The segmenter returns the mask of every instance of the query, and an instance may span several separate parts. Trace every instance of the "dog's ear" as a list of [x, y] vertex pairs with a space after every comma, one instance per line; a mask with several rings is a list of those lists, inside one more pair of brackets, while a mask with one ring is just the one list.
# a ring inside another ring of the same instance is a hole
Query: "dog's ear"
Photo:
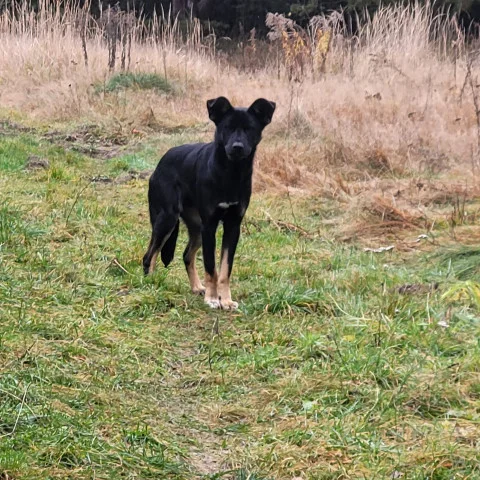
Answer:
[[258, 99], [249, 107], [248, 112], [256, 116], [262, 125], [264, 127], [270, 123], [274, 112], [276, 107], [276, 104], [263, 98]]
[[218, 125], [224, 116], [233, 108], [228, 99], [222, 96], [215, 99], [207, 100], [207, 107], [210, 119], [217, 125]]

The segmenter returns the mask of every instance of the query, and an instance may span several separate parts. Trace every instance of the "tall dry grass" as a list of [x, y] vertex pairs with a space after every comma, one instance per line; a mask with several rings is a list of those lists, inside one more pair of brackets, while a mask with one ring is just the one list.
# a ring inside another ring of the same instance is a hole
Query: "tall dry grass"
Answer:
[[[469, 196], [476, 195], [480, 165], [476, 107], [478, 62], [455, 18], [425, 5], [381, 7], [374, 16], [365, 16], [356, 35], [351, 35], [341, 12], [313, 19], [306, 31], [281, 16], [270, 16], [271, 39], [267, 43], [251, 37], [239, 55], [217, 52], [215, 34], [204, 35], [198, 23], [192, 20], [186, 35], [176, 20], [157, 17], [148, 23], [131, 17], [120, 19], [118, 29], [128, 29], [128, 68], [133, 72], [154, 72], [166, 77], [176, 85], [176, 95], [162, 95], [147, 91], [126, 91], [119, 94], [99, 94], [96, 86], [106, 82], [112, 73], [109, 57], [108, 27], [113, 11], [103, 12], [102, 18], [95, 20], [72, 3], [61, 10], [45, 2], [35, 14], [26, 5], [15, 11], [4, 11], [0, 17], [0, 105], [34, 121], [45, 122], [93, 122], [130, 132], [150, 110], [162, 125], [202, 125], [206, 120], [205, 99], [222, 94], [229, 96], [236, 104], [247, 104], [259, 96], [271, 98], [279, 104], [275, 119], [269, 129], [259, 157], [257, 187], [314, 192], [345, 201], [355, 213], [376, 210], [367, 208], [374, 197], [373, 192], [395, 208], [414, 209], [420, 218], [438, 197], [438, 179]], [[115, 54], [117, 71], [121, 66], [120, 58], [125, 45], [120, 38]], [[198, 139], [211, 138], [212, 130], [199, 129]]]
[[[125, 109], [125, 98], [120, 102], [97, 95], [93, 87], [106, 81], [113, 73], [108, 61], [111, 54], [109, 30], [127, 28], [131, 43], [129, 65], [129, 71], [158, 73], [178, 82], [183, 91], [188, 91], [191, 83], [203, 84], [210, 81], [209, 54], [210, 50], [203, 45], [199, 22], [192, 22], [183, 42], [178, 22], [169, 23], [158, 16], [148, 25], [132, 15], [119, 13], [112, 10], [105, 11], [100, 19], [94, 19], [74, 3], [62, 2], [62, 7], [43, 0], [37, 14], [24, 3], [16, 10], [5, 10], [0, 17], [0, 102], [5, 107], [17, 110], [39, 120], [61, 121], [92, 120], [110, 122], [110, 117], [123, 117], [127, 111], [134, 117], [142, 108], [158, 102], [159, 98], [147, 94], [135, 99]], [[121, 66], [122, 46], [120, 32], [117, 42], [117, 71]]]

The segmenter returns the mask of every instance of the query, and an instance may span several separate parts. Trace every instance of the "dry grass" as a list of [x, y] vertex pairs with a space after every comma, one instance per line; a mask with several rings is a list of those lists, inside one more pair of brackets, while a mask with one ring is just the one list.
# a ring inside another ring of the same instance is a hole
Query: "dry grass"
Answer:
[[[44, 5], [37, 16], [24, 7], [18, 12], [4, 12], [0, 18], [0, 103], [12, 114], [19, 114], [26, 122], [55, 125], [93, 123], [127, 138], [140, 137], [144, 141], [175, 128], [192, 128], [199, 140], [210, 139], [213, 130], [207, 123], [204, 105], [207, 98], [221, 94], [229, 96], [235, 104], [246, 104], [261, 95], [273, 99], [278, 103], [278, 111], [259, 155], [256, 188], [319, 195], [345, 202], [350, 206], [345, 222], [350, 225], [366, 204], [358, 198], [367, 197], [370, 212], [377, 211], [380, 221], [385, 221], [385, 202], [396, 209], [390, 198], [383, 199], [386, 189], [402, 191], [412, 182], [432, 185], [438, 199], [455, 198], [459, 186], [469, 192], [478, 181], [479, 163], [477, 120], [474, 102], [475, 89], [468, 88], [468, 81], [475, 86], [479, 68], [471, 60], [471, 79], [467, 78], [467, 49], [465, 39], [454, 19], [437, 13], [428, 5], [382, 8], [374, 17], [365, 19], [356, 37], [349, 36], [341, 15], [313, 19], [309, 29], [303, 31], [279, 15], [270, 23], [273, 35], [263, 54], [261, 68], [256, 63], [262, 44], [253, 38], [242, 52], [242, 69], [236, 68], [235, 58], [216, 53], [214, 35], [203, 36], [199, 24], [192, 22], [183, 41], [179, 24], [158, 19], [149, 24], [129, 17], [117, 19], [117, 28], [127, 32], [131, 47], [128, 51], [128, 64], [132, 73], [157, 73], [174, 85], [174, 94], [134, 89], [108, 93], [101, 88], [112, 76], [107, 39], [113, 12], [104, 12], [103, 20], [95, 21], [80, 10], [68, 6], [62, 13]], [[421, 214], [404, 211], [394, 219], [407, 226], [429, 216], [434, 199], [417, 193], [415, 209], [423, 210]], [[123, 43], [119, 39], [116, 54], [118, 71]], [[301, 63], [302, 70], [291, 71]]]

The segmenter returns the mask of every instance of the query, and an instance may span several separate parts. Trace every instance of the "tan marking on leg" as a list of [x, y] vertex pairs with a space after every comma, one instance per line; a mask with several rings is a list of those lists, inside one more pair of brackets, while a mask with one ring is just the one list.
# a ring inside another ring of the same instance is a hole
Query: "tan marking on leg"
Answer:
[[168, 239], [172, 233], [175, 227], [164, 237], [164, 239], [160, 246], [153, 255], [151, 261], [149, 269], [149, 274], [152, 274], [154, 271], [156, 266], [157, 258], [163, 247]]
[[153, 255], [150, 263], [149, 270], [149, 274], [151, 274], [154, 272], [156, 265], [157, 258], [160, 250], [157, 250]]
[[199, 248], [191, 251], [189, 257], [190, 255], [190, 262], [187, 268], [187, 272], [192, 291], [194, 294], [203, 295], [205, 294], [205, 288], [202, 284], [197, 272], [196, 265], [196, 255]]
[[220, 300], [221, 308], [229, 310], [233, 310], [238, 308], [238, 303], [232, 300], [231, 295], [229, 275], [228, 254], [228, 250], [224, 250], [222, 253], [220, 272], [218, 280], [218, 295]]
[[205, 301], [210, 307], [215, 308], [221, 308], [220, 303], [218, 297], [217, 288], [218, 278], [216, 270], [215, 270], [213, 275], [205, 274], [205, 289], [206, 287], [205, 296]]

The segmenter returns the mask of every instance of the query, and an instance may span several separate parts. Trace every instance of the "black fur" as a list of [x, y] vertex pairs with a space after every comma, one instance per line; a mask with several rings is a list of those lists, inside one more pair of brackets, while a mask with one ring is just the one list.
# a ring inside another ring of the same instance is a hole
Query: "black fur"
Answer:
[[185, 223], [189, 233], [189, 243], [184, 253], [184, 260], [187, 267], [192, 258], [189, 252], [202, 245], [205, 270], [210, 276], [215, 274], [215, 233], [220, 221], [224, 224], [222, 250], [228, 251], [228, 266], [230, 275], [240, 231], [240, 225], [250, 201], [254, 156], [264, 127], [270, 123], [275, 109], [275, 103], [259, 98], [248, 108], [234, 108], [224, 96], [207, 102], [209, 117], [216, 125], [214, 142], [184, 145], [170, 149], [162, 158], [150, 179], [148, 196], [152, 234], [149, 248], [143, 259], [144, 272], [148, 273], [154, 256], [161, 248], [161, 257], [165, 267], [172, 261], [178, 233], [180, 217]]

